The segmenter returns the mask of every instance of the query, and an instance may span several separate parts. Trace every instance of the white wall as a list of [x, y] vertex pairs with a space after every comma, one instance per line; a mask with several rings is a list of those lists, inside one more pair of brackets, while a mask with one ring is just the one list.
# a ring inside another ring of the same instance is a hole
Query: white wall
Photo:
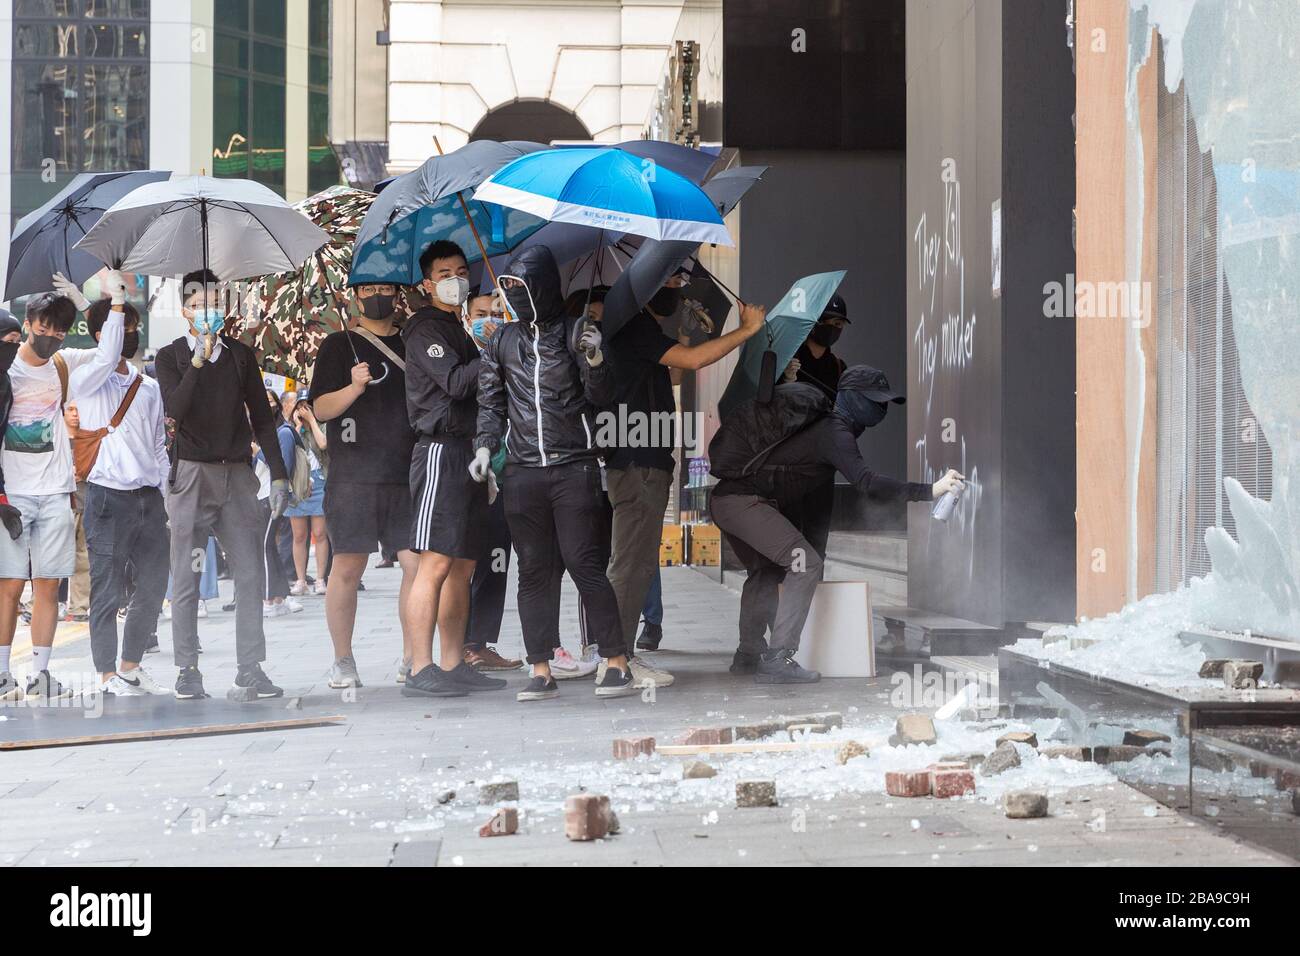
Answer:
[[681, 12], [682, 0], [515, 0], [506, 3], [477, 0], [393, 0], [390, 10], [389, 83], [389, 171], [407, 171], [434, 153], [434, 135], [447, 152], [464, 144], [480, 120], [492, 109], [516, 100], [548, 100], [575, 113], [598, 142], [615, 142], [639, 137]]

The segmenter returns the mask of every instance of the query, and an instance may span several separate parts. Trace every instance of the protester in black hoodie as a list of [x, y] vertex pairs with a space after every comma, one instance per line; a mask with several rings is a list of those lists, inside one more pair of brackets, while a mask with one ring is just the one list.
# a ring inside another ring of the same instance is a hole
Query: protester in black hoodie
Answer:
[[[8, 370], [15, 358], [22, 338], [21, 323], [7, 310], [0, 307], [0, 434], [6, 428], [13, 400], [12, 388], [8, 376]], [[0, 468], [0, 521], [14, 541], [22, 534], [22, 521], [20, 513], [10, 504], [4, 491], [4, 477]]]
[[491, 457], [504, 441], [508, 458], [503, 478], [507, 520], [519, 562], [518, 598], [525, 645], [534, 678], [517, 699], [540, 700], [558, 695], [549, 665], [559, 640], [560, 580], [556, 567], [561, 560], [579, 589], [589, 628], [607, 665], [597, 681], [595, 695], [605, 697], [637, 693], [628, 665], [617, 600], [604, 569], [608, 523], [603, 476], [594, 439], [595, 409], [614, 399], [614, 378], [601, 350], [601, 334], [593, 323], [566, 315], [555, 258], [547, 246], [530, 246], [513, 259], [499, 282], [507, 309], [515, 321], [500, 328], [483, 349], [478, 385], [479, 415], [472, 476], [481, 483], [489, 479]]

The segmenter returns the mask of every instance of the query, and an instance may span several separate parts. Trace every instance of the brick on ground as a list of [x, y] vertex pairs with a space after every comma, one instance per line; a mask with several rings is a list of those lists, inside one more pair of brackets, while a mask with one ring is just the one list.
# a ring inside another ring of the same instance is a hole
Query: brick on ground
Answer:
[[973, 771], [969, 769], [948, 769], [931, 771], [931, 779], [932, 793], [937, 798], [944, 799], [958, 797], [975, 791], [975, 783]]
[[491, 837], [511, 835], [516, 834], [518, 827], [518, 812], [516, 808], [510, 807], [497, 808], [487, 822], [480, 827], [478, 833], [479, 837]]
[[932, 791], [931, 773], [927, 770], [920, 771], [887, 771], [886, 776], [886, 791], [890, 796], [903, 797], [921, 797], [930, 795]]
[[1012, 731], [998, 737], [996, 741], [996, 746], [1001, 746], [1007, 742], [1024, 744], [1037, 749], [1038, 745], [1037, 735], [1032, 732], [1018, 731]]
[[593, 794], [575, 794], [566, 798], [564, 806], [565, 836], [572, 841], [583, 842], [601, 839], [609, 834], [612, 815], [608, 796]]
[[1031, 791], [1011, 791], [1004, 796], [1004, 809], [1006, 817], [1013, 819], [1024, 819], [1046, 817], [1048, 810], [1048, 799], [1045, 794]]
[[754, 807], [769, 807], [777, 805], [776, 785], [774, 781], [762, 781], [750, 780], [736, 782], [736, 804], [737, 808]]
[[613, 756], [618, 759], [630, 759], [642, 755], [653, 755], [655, 751], [655, 737], [631, 737], [629, 738], [616, 738], [613, 742]]
[[1248, 689], [1257, 687], [1263, 672], [1263, 666], [1261, 662], [1245, 660], [1231, 660], [1226, 662], [1223, 668], [1222, 675], [1224, 686], [1229, 689]]
[[1121, 743], [1127, 745], [1144, 747], [1152, 743], [1163, 742], [1168, 743], [1172, 741], [1170, 736], [1154, 730], [1145, 729], [1127, 730]]
[[920, 714], [903, 714], [896, 719], [895, 737], [899, 743], [904, 745], [917, 744], [932, 744], [938, 741], [933, 721], [928, 715]]
[[519, 797], [518, 782], [511, 780], [480, 783], [478, 796], [480, 805], [490, 805], [506, 801], [517, 801]]
[[687, 729], [676, 737], [675, 743], [681, 745], [716, 745], [729, 744], [733, 742], [733, 727], [693, 727]]

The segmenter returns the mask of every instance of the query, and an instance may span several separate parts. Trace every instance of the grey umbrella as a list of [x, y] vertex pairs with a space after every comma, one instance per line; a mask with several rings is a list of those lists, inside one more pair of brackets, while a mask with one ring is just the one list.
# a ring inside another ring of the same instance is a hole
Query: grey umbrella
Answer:
[[99, 220], [105, 211], [130, 192], [145, 184], [167, 180], [171, 174], [167, 171], [146, 170], [106, 173], [79, 173], [65, 188], [39, 208], [25, 216], [15, 226], [10, 245], [4, 298], [8, 300], [52, 289], [51, 276], [60, 271], [78, 287], [103, 267], [92, 255], [72, 248]]
[[195, 176], [144, 185], [117, 201], [75, 247], [119, 270], [157, 276], [177, 276], [201, 267], [211, 269], [222, 282], [295, 270], [330, 238], [321, 228], [262, 184], [245, 179], [223, 179]]

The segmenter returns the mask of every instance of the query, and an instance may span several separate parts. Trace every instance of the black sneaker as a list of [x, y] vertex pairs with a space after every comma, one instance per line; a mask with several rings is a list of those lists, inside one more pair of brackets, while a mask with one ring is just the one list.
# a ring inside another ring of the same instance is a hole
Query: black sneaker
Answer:
[[285, 691], [272, 683], [259, 664], [253, 664], [246, 667], [239, 668], [233, 686], [227, 693], [228, 700], [245, 701], [281, 697]]
[[559, 697], [558, 685], [553, 677], [534, 676], [523, 690], [519, 691], [516, 696], [517, 700], [521, 702], [551, 699]]
[[179, 700], [200, 699], [208, 697], [204, 689], [201, 674], [197, 667], [188, 667], [180, 669], [175, 688], [175, 698]]
[[463, 661], [453, 669], [445, 672], [453, 684], [471, 692], [490, 691], [504, 689], [509, 683], [503, 679], [491, 677], [483, 674]]
[[604, 672], [596, 682], [595, 695], [599, 697], [613, 697], [626, 696], [639, 693], [630, 669], [621, 669], [611, 666], [605, 666]]
[[467, 696], [469, 692], [464, 686], [453, 681], [448, 673], [441, 670], [435, 664], [430, 664], [417, 673], [410, 674], [402, 687], [402, 695], [416, 697], [452, 697]]
[[793, 660], [793, 650], [786, 650], [768, 652], [759, 658], [754, 682], [762, 684], [779, 684], [812, 683], [820, 681], [821, 677], [819, 672], [805, 669]]
[[636, 649], [641, 650], [653, 651], [658, 649], [663, 636], [662, 625], [643, 622], [643, 628], [636, 642]]
[[761, 655], [737, 650], [734, 655], [729, 669], [730, 673], [737, 675], [754, 675], [757, 671]]
[[47, 670], [42, 670], [30, 677], [24, 693], [27, 698], [37, 698], [58, 699], [72, 696], [72, 691], [63, 687]]

